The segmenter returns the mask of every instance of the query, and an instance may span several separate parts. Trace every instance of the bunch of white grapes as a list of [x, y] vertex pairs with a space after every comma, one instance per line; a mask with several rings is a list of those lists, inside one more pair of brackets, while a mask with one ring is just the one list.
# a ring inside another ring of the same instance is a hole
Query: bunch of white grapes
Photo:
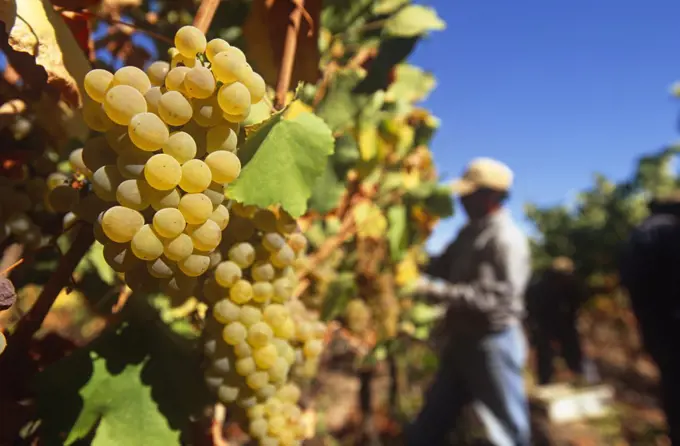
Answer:
[[318, 319], [318, 313], [309, 311], [300, 300], [290, 300], [286, 305], [294, 322], [296, 329], [295, 337], [291, 340], [296, 348], [296, 352], [298, 359], [293, 373], [298, 377], [304, 379], [308, 379], [316, 376], [319, 365], [320, 356], [324, 345], [324, 338], [326, 334], [326, 326]]

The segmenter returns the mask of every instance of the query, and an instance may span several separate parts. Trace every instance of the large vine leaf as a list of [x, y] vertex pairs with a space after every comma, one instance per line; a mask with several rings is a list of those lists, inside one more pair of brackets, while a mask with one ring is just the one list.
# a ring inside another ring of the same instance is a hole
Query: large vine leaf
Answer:
[[326, 122], [332, 131], [340, 130], [349, 125], [351, 125], [364, 106], [371, 100], [370, 96], [363, 94], [354, 94], [353, 92], [357, 85], [362, 81], [363, 77], [358, 71], [349, 69], [337, 72], [324, 98], [317, 108], [316, 114]]
[[324, 173], [329, 155], [333, 153], [334, 141], [331, 131], [323, 120], [311, 113], [302, 113], [291, 119], [282, 119], [282, 114], [279, 113], [266, 122], [249, 137], [239, 154], [244, 167], [238, 179], [228, 187], [227, 192], [229, 197], [245, 204], [266, 207], [279, 204], [294, 217], [299, 217], [306, 211], [308, 202], [317, 179]]
[[315, 186], [309, 201], [309, 209], [324, 214], [328, 213], [337, 207], [342, 196], [345, 190], [345, 183], [339, 179], [332, 162], [327, 162], [326, 169], [322, 175], [318, 180]]
[[411, 103], [425, 100], [429, 94], [436, 86], [436, 81], [433, 75], [415, 66], [407, 64], [398, 64], [395, 70], [395, 82], [392, 83], [386, 93], [386, 101], [403, 101]]
[[388, 19], [383, 29], [383, 35], [386, 37], [413, 37], [422, 35], [432, 31], [438, 31], [446, 29], [446, 24], [437, 14], [433, 8], [420, 5], [410, 5], [401, 9], [395, 14]]

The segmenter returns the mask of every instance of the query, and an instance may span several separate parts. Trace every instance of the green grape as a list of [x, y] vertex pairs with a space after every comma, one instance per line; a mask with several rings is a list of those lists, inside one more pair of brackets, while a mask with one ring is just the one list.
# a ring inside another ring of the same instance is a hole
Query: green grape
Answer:
[[270, 326], [265, 322], [259, 322], [252, 324], [249, 329], [247, 338], [248, 342], [252, 347], [257, 348], [263, 347], [268, 344], [271, 340], [273, 336], [273, 332]]
[[227, 299], [222, 299], [215, 304], [213, 308], [213, 317], [220, 323], [224, 325], [228, 324], [232, 322], [238, 321], [240, 313], [240, 307]]
[[211, 97], [206, 99], [194, 99], [193, 104], [193, 119], [195, 123], [202, 127], [211, 127], [216, 126], [224, 122], [223, 120], [222, 111], [215, 97]]
[[242, 358], [246, 357], [251, 356], [252, 352], [252, 349], [248, 343], [244, 341], [234, 346], [234, 354], [235, 354], [237, 358]]
[[254, 324], [261, 321], [262, 317], [262, 312], [257, 308], [253, 306], [249, 305], [244, 305], [241, 309], [239, 320], [247, 327], [249, 327]]
[[83, 81], [85, 90], [91, 99], [99, 103], [103, 102], [107, 91], [112, 84], [113, 74], [103, 69], [94, 69], [87, 73]]
[[238, 141], [237, 130], [234, 129], [235, 125], [226, 123], [224, 124], [216, 125], [208, 130], [206, 137], [207, 152], [210, 153], [220, 150], [225, 150], [231, 152], [236, 152]]
[[206, 163], [198, 159], [193, 159], [188, 161], [181, 166], [182, 170], [182, 176], [179, 184], [180, 188], [189, 193], [200, 193], [207, 189], [212, 181], [212, 177], [211, 170]]
[[139, 151], [132, 142], [129, 136], [127, 127], [116, 125], [104, 134], [104, 137], [110, 148], [120, 156], [132, 152]]
[[91, 179], [93, 190], [98, 197], [105, 201], [113, 202], [116, 201], [116, 191], [118, 187], [124, 180], [122, 176], [115, 165], [107, 165], [101, 167], [94, 172]]
[[269, 282], [264, 282], [260, 281], [253, 284], [253, 300], [258, 303], [267, 303], [271, 299], [274, 294], [274, 290], [272, 284]]
[[240, 279], [230, 288], [230, 292], [229, 296], [232, 301], [238, 304], [244, 304], [252, 299], [252, 288], [251, 283], [245, 280]]
[[219, 263], [215, 269], [215, 279], [217, 283], [221, 286], [225, 288], [229, 288], [233, 286], [236, 282], [242, 278], [242, 270], [236, 263], [229, 261]]
[[32, 220], [26, 214], [22, 213], [16, 213], [9, 217], [6, 221], [6, 225], [10, 231], [14, 234], [21, 234], [27, 232], [32, 224]]
[[290, 313], [288, 309], [284, 306], [279, 304], [272, 304], [267, 306], [264, 310], [263, 315], [265, 321], [273, 328], [278, 327], [284, 324], [286, 320], [290, 317]]
[[270, 398], [275, 395], [276, 391], [276, 387], [272, 384], [268, 384], [266, 385], [260, 389], [258, 389], [256, 393], [259, 399], [264, 400], [268, 400], [266, 399]]
[[214, 58], [217, 54], [230, 48], [232, 46], [224, 40], [219, 38], [216, 38], [211, 40], [207, 43], [205, 53], [208, 60], [212, 63]]
[[307, 239], [303, 234], [299, 233], [295, 233], [290, 235], [288, 239], [288, 243], [295, 253], [300, 253], [305, 251], [307, 247]]
[[112, 205], [102, 200], [94, 194], [87, 194], [84, 198], [80, 199], [78, 203], [72, 211], [82, 220], [91, 224], [96, 221], [99, 215], [108, 209]]
[[164, 61], [155, 61], [147, 68], [146, 72], [151, 83], [155, 87], [164, 85], [164, 81], [166, 76], [170, 69], [169, 63]]
[[197, 285], [197, 279], [194, 277], [189, 277], [183, 274], [179, 271], [174, 271], [174, 276], [163, 284], [163, 290], [166, 294], [184, 297], [192, 296], [196, 289]]
[[248, 418], [252, 420], [262, 418], [266, 417], [265, 416], [265, 412], [264, 405], [262, 404], [256, 404], [246, 410], [246, 414]]
[[304, 341], [313, 339], [313, 333], [312, 325], [305, 321], [298, 322], [298, 325], [296, 331], [296, 335], [299, 340]]
[[272, 233], [276, 232], [276, 215], [272, 211], [265, 209], [260, 209], [254, 214], [253, 218], [253, 222], [256, 228], [266, 233]]
[[49, 205], [55, 212], [62, 213], [69, 212], [77, 203], [79, 199], [79, 195], [77, 190], [67, 185], [63, 185], [55, 188], [49, 192], [48, 199]]
[[284, 357], [277, 357], [273, 365], [268, 370], [269, 375], [272, 382], [285, 382], [288, 376], [290, 366]]
[[125, 152], [119, 156], [116, 161], [116, 166], [121, 175], [125, 178], [130, 179], [139, 179], [143, 177], [145, 165], [153, 154], [139, 150], [135, 147], [134, 151]]
[[267, 417], [272, 417], [278, 415], [280, 415], [283, 410], [284, 404], [279, 398], [275, 397], [271, 397], [263, 404], [263, 408], [265, 413]]
[[206, 195], [198, 193], [194, 194], [190, 193], [181, 197], [178, 207], [184, 216], [188, 224], [202, 224], [209, 218], [213, 210], [211, 201]]
[[217, 394], [220, 401], [224, 404], [229, 404], [234, 402], [238, 398], [239, 390], [237, 387], [227, 386], [228, 385], [223, 385], [219, 387]]
[[277, 396], [281, 401], [293, 404], [295, 404], [299, 401], [301, 394], [300, 388], [294, 384], [289, 383], [282, 386], [277, 392]]
[[143, 95], [151, 88], [151, 83], [146, 73], [137, 67], [131, 66], [126, 66], [117, 70], [113, 76], [112, 84], [113, 86], [124, 85], [133, 87]]
[[209, 252], [217, 248], [222, 238], [222, 233], [217, 223], [211, 220], [209, 220], [199, 225], [191, 225], [187, 226], [186, 231], [190, 236], [196, 249], [206, 252]]
[[167, 208], [178, 208], [180, 201], [180, 193], [174, 188], [168, 191], [161, 191], [153, 190], [150, 197], [150, 203], [153, 209], [157, 211]]
[[219, 387], [223, 385], [225, 380], [223, 376], [216, 371], [212, 370], [207, 370], [204, 376], [206, 385], [211, 391], [216, 392], [218, 391]]
[[199, 254], [192, 254], [187, 257], [177, 262], [178, 266], [183, 273], [190, 277], [197, 277], [203, 274], [208, 270], [210, 263], [210, 259], [208, 256]]
[[162, 237], [172, 239], [178, 236], [183, 232], [186, 226], [186, 222], [182, 214], [178, 209], [169, 207], [167, 208], [161, 209], [155, 213], [152, 222], [154, 230]]
[[251, 275], [255, 281], [263, 281], [267, 282], [273, 280], [275, 276], [275, 270], [272, 264], [267, 262], [259, 261], [255, 262], [251, 269]]
[[[46, 182], [48, 190], [51, 190], [60, 185], [69, 184], [69, 177], [64, 174], [60, 172], [56, 172], [51, 174], [47, 176]], [[1, 179], [5, 177], [0, 177]]]
[[253, 104], [260, 102], [263, 98], [266, 92], [266, 85], [262, 77], [258, 74], [252, 71], [251, 70], [250, 75], [240, 80], [248, 89], [251, 96], [251, 100]]
[[279, 232], [285, 234], [289, 234], [298, 230], [299, 228], [296, 220], [283, 210], [279, 215], [279, 218], [277, 222], [277, 228]]
[[296, 329], [294, 321], [291, 319], [287, 319], [282, 325], [278, 326], [272, 326], [275, 335], [279, 338], [288, 340], [293, 338], [296, 333]]
[[186, 75], [190, 68], [185, 66], [179, 66], [171, 69], [168, 73], [165, 79], [165, 86], [167, 90], [174, 91], [185, 92], [184, 81]]
[[233, 346], [238, 344], [244, 341], [247, 335], [247, 328], [237, 321], [235, 321], [227, 324], [224, 328], [222, 334], [223, 340], [228, 344]]
[[253, 246], [249, 243], [242, 242], [236, 244], [230, 248], [228, 253], [229, 259], [235, 263], [242, 268], [246, 268], [253, 264], [255, 257], [255, 250]]
[[157, 259], [159, 257], [163, 254], [163, 243], [153, 230], [152, 225], [145, 224], [136, 232], [131, 241], [131, 247], [132, 251], [139, 259], [148, 261]]
[[245, 77], [251, 70], [247, 64], [245, 56], [241, 50], [235, 47], [229, 47], [223, 51], [216, 53], [213, 59], [211, 68], [216, 78], [224, 84], [229, 84]]
[[190, 58], [194, 58], [196, 54], [205, 52], [207, 43], [205, 36], [198, 28], [186, 25], [179, 29], [175, 35], [174, 41], [176, 49], [184, 56]]
[[276, 348], [279, 356], [283, 357], [287, 361], [290, 366], [295, 362], [296, 358], [296, 354], [293, 348], [286, 339], [279, 338], [275, 331], [276, 338], [272, 339], [272, 343]]
[[164, 255], [174, 261], [180, 261], [190, 256], [194, 249], [191, 237], [183, 233], [172, 239], [164, 240]]
[[185, 88], [189, 96], [194, 98], [203, 99], [209, 98], [214, 92], [216, 85], [215, 79], [210, 69], [197, 65], [190, 70], [186, 75], [184, 81]]
[[129, 208], [141, 211], [147, 208], [150, 204], [151, 188], [145, 181], [137, 179], [129, 179], [120, 183], [116, 191], [116, 200], [122, 205]]
[[265, 372], [259, 371], [251, 374], [246, 377], [246, 383], [248, 387], [254, 390], [258, 390], [268, 384], [268, 374]]
[[227, 113], [223, 113], [223, 117], [227, 122], [236, 124], [241, 123], [246, 120], [248, 116], [250, 113], [250, 106], [248, 106], [247, 110], [242, 114], [234, 115]]
[[192, 136], [196, 144], [197, 152], [195, 158], [203, 158], [206, 153], [206, 134], [207, 132], [205, 128], [200, 126], [194, 120], [186, 125], [181, 129]]
[[291, 298], [293, 293], [293, 286], [290, 280], [285, 277], [276, 279], [273, 283], [274, 291], [274, 295], [273, 299], [278, 302], [282, 302], [287, 300]]
[[218, 250], [214, 250], [210, 252], [209, 252], [208, 256], [210, 257], [210, 265], [209, 269], [214, 269], [218, 264], [222, 262], [223, 258], [222, 253]]
[[144, 225], [144, 217], [137, 211], [121, 206], [114, 206], [106, 211], [103, 215], [101, 223], [104, 232], [108, 238], [117, 243], [123, 243], [130, 242], [134, 236]]
[[147, 105], [143, 95], [136, 89], [128, 85], [116, 85], [108, 90], [103, 105], [107, 116], [116, 124], [127, 126], [130, 122], [133, 116], [142, 113], [147, 112]]
[[232, 115], [240, 115], [245, 113], [250, 109], [251, 99], [250, 93], [246, 87], [240, 82], [235, 82], [233, 83], [224, 85], [219, 89], [217, 99], [218, 99], [218, 103], [223, 112]]
[[108, 115], [103, 105], [91, 100], [84, 100], [83, 103], [82, 115], [86, 125], [95, 131], [101, 132], [105, 132], [112, 128], [115, 124]]
[[116, 163], [116, 153], [112, 150], [110, 148], [106, 140], [103, 136], [97, 136], [86, 141], [82, 150], [82, 161], [83, 163], [89, 171], [94, 172], [106, 165], [112, 165]]
[[182, 166], [172, 156], [165, 154], [154, 154], [147, 162], [144, 168], [144, 176], [149, 185], [155, 189], [160, 190], [171, 190], [179, 184], [182, 174]]
[[276, 252], [280, 250], [286, 243], [285, 239], [278, 233], [273, 232], [271, 233], [267, 233], [263, 235], [262, 240], [262, 244], [268, 251], [272, 252]]
[[240, 175], [241, 165], [239, 158], [234, 153], [223, 150], [219, 150], [208, 154], [205, 159], [205, 163], [209, 168], [212, 175], [211, 177], [215, 182], [225, 184], [231, 183]]
[[310, 358], [317, 358], [321, 353], [323, 349], [323, 345], [322, 341], [318, 340], [309, 340], [304, 344], [303, 351], [305, 357]]
[[156, 115], [152, 113], [146, 112], [133, 116], [128, 127], [128, 130], [131, 141], [139, 148], [145, 151], [152, 152], [161, 148], [167, 141], [169, 137], [169, 132], [168, 128], [162, 120]]
[[213, 205], [219, 207], [225, 200], [224, 189], [224, 185], [219, 184], [214, 182], [212, 182], [208, 188], [202, 192], [209, 198]]
[[292, 265], [295, 259], [295, 254], [293, 250], [289, 245], [286, 244], [277, 251], [273, 253], [270, 258], [273, 265], [278, 268], [283, 268]]
[[220, 204], [215, 207], [215, 208], [209, 219], [213, 221], [217, 224], [221, 231], [224, 231], [228, 225], [229, 221], [229, 213], [227, 208], [224, 205]]
[[182, 66], [182, 65], [187, 67], [192, 68], [198, 64], [201, 64], [201, 61], [195, 57], [186, 57], [181, 54], [176, 48], [170, 48], [169, 53], [171, 60], [170, 67], [174, 68], [178, 66]]
[[238, 359], [235, 364], [235, 369], [238, 374], [242, 376], [247, 376], [257, 371], [256, 366], [254, 361], [252, 357], [243, 357], [245, 358]]
[[269, 437], [261, 437], [260, 440], [259, 446], [282, 446], [277, 439]]
[[162, 87], [156, 86], [151, 88], [150, 88], [144, 96], [147, 103], [147, 110], [151, 113], [158, 114], [158, 106], [161, 98], [163, 94]]
[[163, 121], [169, 125], [174, 126], [181, 126], [190, 121], [193, 115], [193, 109], [191, 103], [185, 98], [181, 92], [177, 91], [168, 91], [161, 96], [158, 105], [158, 112]]
[[[79, 220], [76, 214], [72, 212], [66, 212], [62, 220], [62, 224], [65, 231], [66, 231], [72, 228], [77, 221]], [[0, 239], [2, 239], [2, 234], [0, 231]]]
[[[261, 347], [254, 349], [253, 354], [253, 358], [258, 368], [263, 370], [267, 370], [271, 368], [275, 363], [278, 356], [277, 350], [273, 344], [269, 343]], [[252, 346], [252, 343], [249, 338], [249, 342]]]
[[167, 154], [173, 157], [181, 164], [183, 164], [192, 159], [196, 156], [197, 148], [194, 139], [188, 133], [181, 131], [171, 133], [167, 142], [162, 147], [163, 153]]
[[249, 433], [254, 437], [252, 438], [260, 439], [266, 436], [268, 431], [268, 424], [266, 420], [259, 418], [251, 421], [249, 428]]
[[169, 259], [167, 259], [161, 256], [153, 261], [147, 263], [147, 268], [151, 276], [160, 279], [167, 279], [173, 276], [174, 272], [172, 268], [172, 264]]

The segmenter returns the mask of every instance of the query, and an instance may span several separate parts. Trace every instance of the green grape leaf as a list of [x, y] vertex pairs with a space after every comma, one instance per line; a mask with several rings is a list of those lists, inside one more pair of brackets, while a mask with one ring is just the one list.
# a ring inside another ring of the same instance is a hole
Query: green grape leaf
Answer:
[[374, 3], [373, 8], [373, 13], [380, 15], [385, 14], [389, 14], [393, 12], [404, 5], [408, 3], [408, 0], [379, 0]]
[[426, 198], [424, 203], [427, 210], [432, 214], [442, 218], [452, 217], [454, 213], [453, 201], [450, 189], [446, 186], [442, 185], [438, 185], [433, 190], [431, 194]]
[[353, 125], [354, 120], [361, 111], [371, 100], [371, 96], [364, 94], [354, 94], [353, 90], [357, 87], [364, 77], [358, 71], [348, 69], [346, 70], [338, 71], [329, 86], [326, 94], [316, 109], [316, 114], [324, 120], [330, 128], [334, 132], [348, 126]]
[[389, 243], [391, 259], [396, 262], [402, 259], [408, 247], [408, 233], [407, 229], [408, 221], [407, 211], [406, 207], [402, 205], [390, 207], [387, 212], [388, 224], [389, 224], [387, 236]]
[[350, 272], [341, 272], [328, 286], [328, 290], [324, 299], [320, 317], [325, 321], [332, 320], [344, 312], [349, 301], [356, 295], [357, 291], [354, 274]]
[[341, 134], [336, 140], [335, 152], [332, 157], [335, 164], [342, 166], [350, 166], [355, 164], [360, 158], [360, 154], [356, 139], [347, 134]]
[[434, 76], [418, 67], [405, 63], [396, 65], [395, 80], [389, 87], [386, 93], [386, 100], [391, 102], [396, 101], [403, 101], [411, 103], [421, 101], [426, 99], [430, 93], [436, 86], [436, 80]]
[[420, 5], [412, 5], [403, 8], [388, 19], [383, 29], [383, 36], [388, 37], [411, 37], [420, 36], [431, 31], [440, 31], [446, 29], [446, 24], [437, 14], [433, 8]]
[[271, 205], [278, 204], [294, 217], [299, 217], [306, 211], [307, 203], [317, 179], [323, 174], [329, 155], [333, 153], [334, 139], [328, 126], [318, 117], [311, 113], [302, 113], [291, 119], [283, 119], [280, 112], [268, 120], [249, 137], [239, 155], [244, 166], [238, 179], [227, 187], [227, 196], [247, 205], [255, 205], [263, 208]]
[[321, 214], [328, 213], [337, 207], [342, 197], [345, 190], [345, 184], [338, 177], [331, 162], [327, 162], [325, 171], [317, 181], [309, 201], [308, 208]]

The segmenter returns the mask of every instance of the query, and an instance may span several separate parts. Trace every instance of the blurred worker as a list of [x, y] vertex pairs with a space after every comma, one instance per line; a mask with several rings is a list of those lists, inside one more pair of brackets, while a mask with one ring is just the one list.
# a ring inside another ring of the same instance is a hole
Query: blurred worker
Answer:
[[649, 207], [652, 214], [632, 232], [622, 257], [620, 272], [621, 283], [628, 290], [633, 310], [637, 318], [645, 347], [659, 368], [661, 380], [661, 397], [668, 424], [670, 438], [673, 445], [680, 445], [680, 233], [680, 194], [676, 194], [664, 199], [657, 199], [651, 202]]
[[469, 220], [440, 257], [432, 260], [425, 275], [420, 279], [417, 289], [431, 299], [448, 304], [444, 328], [447, 335], [441, 352], [439, 370], [426, 396], [423, 409], [406, 433], [406, 445], [411, 446], [438, 446], [446, 443], [446, 439], [466, 404], [471, 403], [484, 425], [491, 440], [498, 446], [528, 446], [530, 442], [530, 422], [522, 372], [526, 358], [526, 345], [520, 321], [524, 312], [523, 294], [530, 275], [530, 252], [527, 239], [503, 206], [512, 183], [514, 173], [505, 165], [489, 158], [478, 158], [469, 164], [462, 178], [453, 183], [453, 192], [458, 195]]
[[555, 356], [554, 343], [558, 343], [562, 355], [571, 371], [577, 374], [588, 384], [593, 384], [599, 379], [595, 365], [591, 360], [583, 355], [577, 329], [577, 316], [579, 308], [587, 300], [587, 288], [575, 274], [573, 261], [566, 257], [558, 257], [553, 260], [551, 267], [545, 271], [529, 286], [526, 294], [530, 339], [536, 350], [538, 366], [538, 382], [545, 385], [551, 381], [554, 371], [553, 361]]

